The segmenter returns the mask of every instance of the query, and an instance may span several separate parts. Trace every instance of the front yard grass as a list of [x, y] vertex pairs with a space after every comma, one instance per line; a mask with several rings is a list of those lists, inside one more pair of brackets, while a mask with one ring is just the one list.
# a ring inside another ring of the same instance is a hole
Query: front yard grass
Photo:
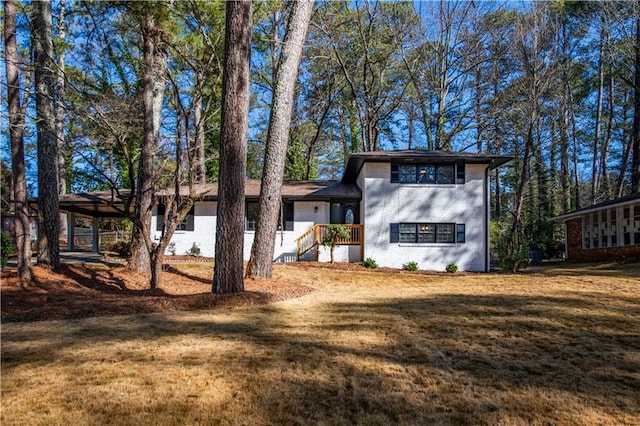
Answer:
[[[277, 277], [313, 287], [313, 293], [268, 305], [186, 312], [171, 312], [40, 322], [2, 324], [1, 425], [112, 424], [346, 424], [635, 425], [640, 424], [640, 289], [637, 265], [580, 268], [563, 264], [531, 270], [523, 274], [427, 274], [399, 271], [350, 270], [301, 264], [275, 266]], [[211, 266], [178, 265], [194, 277], [211, 275]]]

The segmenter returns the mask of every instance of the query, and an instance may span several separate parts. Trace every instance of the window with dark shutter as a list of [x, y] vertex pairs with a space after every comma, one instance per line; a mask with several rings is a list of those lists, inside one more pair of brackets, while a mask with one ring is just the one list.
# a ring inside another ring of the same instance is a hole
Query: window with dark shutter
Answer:
[[156, 226], [156, 230], [161, 232], [163, 229], [164, 225], [165, 205], [163, 204], [158, 204], [157, 207], [157, 215]]
[[456, 227], [456, 242], [459, 243], [465, 243], [466, 241], [465, 224], [457, 224]]
[[398, 243], [399, 241], [399, 224], [397, 223], [391, 223], [390, 226], [390, 242], [393, 243]]
[[465, 164], [463, 163], [460, 163], [456, 164], [456, 184], [464, 184], [466, 180], [465, 168]]
[[391, 166], [391, 183], [398, 183], [399, 181], [399, 165], [395, 163], [392, 163]]

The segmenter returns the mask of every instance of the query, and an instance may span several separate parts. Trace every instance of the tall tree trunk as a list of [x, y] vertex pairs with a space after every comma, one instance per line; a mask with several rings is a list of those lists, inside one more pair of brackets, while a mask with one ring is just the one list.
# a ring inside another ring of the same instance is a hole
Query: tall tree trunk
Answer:
[[566, 92], [568, 90], [568, 82], [565, 82], [564, 87], [565, 94], [562, 105], [562, 121], [560, 124], [560, 178], [562, 205], [561, 213], [565, 213], [571, 210], [571, 201], [570, 191], [571, 181], [569, 163], [569, 111], [568, 104], [569, 100]]
[[59, 268], [59, 212], [57, 154], [58, 148], [55, 130], [54, 103], [54, 72], [55, 64], [53, 60], [52, 26], [51, 5], [50, 1], [37, 1], [35, 5], [32, 27], [32, 39], [35, 63], [36, 103], [38, 142], [38, 206], [39, 210], [38, 257], [38, 263], [45, 267], [55, 269]]
[[[61, 0], [59, 5], [60, 9], [58, 28], [58, 39], [62, 42], [57, 55], [56, 82], [56, 99], [55, 112], [56, 138], [58, 146], [58, 156], [57, 160], [58, 170], [58, 193], [61, 195], [67, 193], [67, 175], [65, 155], [64, 122], [64, 105], [63, 101], [65, 92], [65, 48], [64, 44], [66, 37], [66, 19], [65, 14], [66, 0]], [[67, 236], [67, 215], [62, 212], [59, 216], [59, 228], [60, 236]]]
[[598, 163], [600, 148], [601, 131], [604, 84], [604, 77], [603, 54], [605, 38], [605, 28], [604, 17], [602, 17], [602, 28], [600, 36], [598, 62], [598, 79], [597, 100], [593, 149], [591, 191], [591, 203], [594, 204], [597, 202], [600, 188], [599, 182]]
[[252, 0], [226, 2], [225, 54], [224, 58], [219, 183], [216, 229], [216, 257], [212, 290], [219, 294], [244, 292], [243, 268], [245, 189], [250, 78], [251, 35], [252, 30]]
[[567, 68], [569, 64], [568, 43], [568, 28], [565, 21], [562, 19], [562, 36], [561, 47], [562, 69], [562, 96], [561, 103], [562, 115], [560, 125], [560, 183], [562, 204], [561, 209], [561, 213], [565, 213], [571, 210], [571, 181], [569, 161], [569, 141], [570, 119], [570, 107], [572, 98], [571, 93], [571, 83], [569, 77]]
[[613, 68], [610, 63], [608, 72], [609, 76], [609, 83], [607, 88], [608, 94], [607, 98], [608, 108], [607, 127], [602, 142], [600, 164], [600, 180], [602, 187], [602, 194], [607, 201], [611, 198], [611, 190], [609, 181], [608, 166], [608, 156], [613, 134], [613, 126], [615, 110], [615, 90]]
[[[635, 193], [640, 191], [640, 16], [636, 16], [635, 56], [634, 79], [634, 109], [632, 139], [632, 164], [631, 187], [631, 192]], [[636, 7], [640, 7], [640, 0], [639, 0]]]
[[24, 129], [24, 115], [21, 110], [16, 32], [16, 9], [13, 0], [8, 0], [4, 3], [5, 19], [5, 60], [8, 95], [8, 107], [10, 126], [9, 130], [12, 158], [13, 195], [15, 206], [15, 220], [14, 224], [16, 238], [18, 275], [21, 281], [26, 282], [32, 281], [31, 251], [30, 230], [27, 201], [26, 177], [24, 155], [23, 133]]
[[144, 116], [144, 136], [140, 156], [135, 209], [135, 225], [131, 249], [131, 256], [129, 266], [134, 271], [149, 273], [151, 266], [150, 254], [153, 249], [151, 238], [151, 218], [154, 205], [156, 177], [156, 156], [159, 143], [159, 136], [167, 63], [167, 55], [166, 46], [162, 43], [160, 29], [157, 25], [153, 12], [149, 11], [144, 19], [143, 28], [143, 71], [144, 85], [143, 94]]
[[277, 67], [270, 120], [268, 132], [261, 188], [258, 204], [256, 230], [246, 274], [247, 277], [256, 276], [270, 278], [272, 274], [274, 247], [281, 201], [281, 191], [290, 127], [294, 92], [302, 50], [313, 8], [314, 0], [299, 0], [294, 3], [288, 23], [283, 45]]
[[194, 143], [195, 171], [196, 181], [202, 184], [206, 183], [205, 150], [204, 124], [203, 105], [203, 82], [204, 78], [199, 72], [196, 77], [196, 82], [194, 90], [195, 95], [193, 100], [194, 104], [194, 117], [193, 119], [195, 128]]
[[[623, 197], [627, 183], [627, 169], [632, 147], [632, 139], [624, 126], [621, 139], [623, 144], [623, 151], [622, 158], [620, 162], [620, 168], [616, 186], [616, 197]], [[628, 92], [626, 92], [622, 103], [623, 107], [621, 122], [625, 122], [628, 120], [629, 108], [627, 107], [628, 103]]]

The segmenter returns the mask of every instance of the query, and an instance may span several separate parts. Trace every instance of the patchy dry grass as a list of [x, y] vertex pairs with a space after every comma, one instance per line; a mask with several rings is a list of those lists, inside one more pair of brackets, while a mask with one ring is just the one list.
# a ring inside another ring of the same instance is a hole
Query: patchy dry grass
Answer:
[[[462, 424], [545, 425], [640, 424], [640, 285], [638, 265], [577, 268], [561, 264], [516, 275], [465, 274], [455, 275], [345, 270], [300, 264], [275, 267], [277, 276], [317, 289], [305, 296], [264, 306], [192, 312], [164, 313], [2, 325], [2, 425], [65, 424]], [[198, 275], [198, 268], [190, 267], [189, 274]]]

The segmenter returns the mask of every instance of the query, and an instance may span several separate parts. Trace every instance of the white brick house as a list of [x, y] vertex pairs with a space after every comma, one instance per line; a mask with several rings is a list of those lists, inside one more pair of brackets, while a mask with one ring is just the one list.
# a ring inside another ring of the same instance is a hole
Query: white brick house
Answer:
[[[370, 257], [381, 266], [400, 268], [404, 263], [415, 261], [422, 270], [444, 270], [447, 264], [454, 262], [461, 271], [489, 271], [489, 171], [509, 161], [511, 157], [506, 156], [415, 150], [354, 153], [350, 158], [341, 181], [285, 182], [282, 188], [283, 203], [281, 225], [276, 237], [274, 261], [316, 260], [325, 261], [329, 259], [328, 249], [319, 244], [328, 224], [341, 223], [351, 227], [351, 238], [342, 242], [334, 253], [336, 261], [358, 262]], [[172, 239], [177, 254], [185, 254], [195, 243], [203, 256], [214, 257], [217, 201], [217, 184], [208, 184], [199, 189], [200, 197], [188, 218], [175, 233]], [[256, 206], [261, 181], [246, 181], [244, 258], [248, 261], [254, 234]], [[162, 231], [163, 205], [154, 212], [152, 227], [156, 240]], [[61, 208], [73, 212], [73, 205], [61, 199]]]

